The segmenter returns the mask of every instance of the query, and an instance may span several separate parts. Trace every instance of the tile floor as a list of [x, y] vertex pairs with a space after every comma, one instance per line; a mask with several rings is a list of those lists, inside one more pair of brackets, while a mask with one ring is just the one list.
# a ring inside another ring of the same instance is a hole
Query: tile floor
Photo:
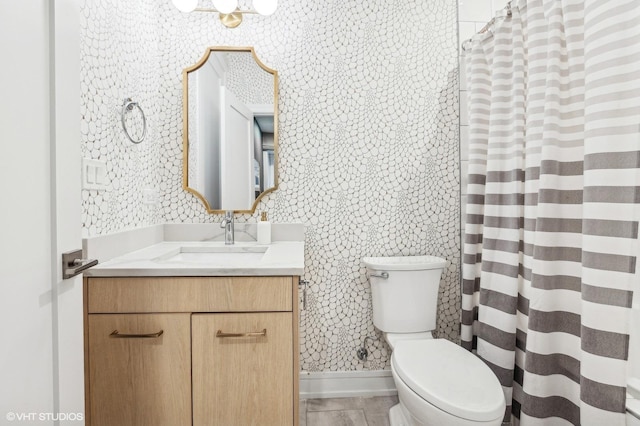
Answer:
[[388, 410], [398, 402], [397, 396], [385, 396], [383, 397], [365, 397], [343, 398], [315, 399], [300, 400], [300, 426], [389, 426]]

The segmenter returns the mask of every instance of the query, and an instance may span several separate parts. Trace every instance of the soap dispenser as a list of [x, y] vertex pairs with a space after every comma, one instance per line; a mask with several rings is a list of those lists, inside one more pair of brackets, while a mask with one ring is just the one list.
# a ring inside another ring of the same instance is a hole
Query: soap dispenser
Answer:
[[257, 224], [257, 244], [271, 244], [271, 224], [267, 218], [267, 212], [261, 212], [261, 220]]

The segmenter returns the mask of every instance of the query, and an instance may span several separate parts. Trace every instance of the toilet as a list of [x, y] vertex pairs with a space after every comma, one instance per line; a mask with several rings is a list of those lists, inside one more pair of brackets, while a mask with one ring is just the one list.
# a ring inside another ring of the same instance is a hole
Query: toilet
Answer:
[[371, 287], [374, 325], [381, 331], [392, 350], [391, 367], [393, 377], [398, 393], [399, 403], [390, 409], [389, 416], [391, 426], [497, 426], [501, 424], [506, 406], [502, 388], [497, 378], [487, 365], [472, 353], [445, 339], [433, 339], [432, 332], [436, 326], [437, 304], [440, 279], [447, 260], [431, 256], [401, 256], [397, 257], [367, 257], [362, 260], [367, 269]]

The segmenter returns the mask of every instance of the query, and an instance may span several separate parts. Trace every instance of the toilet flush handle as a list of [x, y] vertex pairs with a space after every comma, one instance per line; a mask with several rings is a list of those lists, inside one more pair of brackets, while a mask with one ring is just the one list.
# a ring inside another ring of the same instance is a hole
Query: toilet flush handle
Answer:
[[388, 279], [389, 277], [389, 273], [387, 272], [382, 272], [379, 274], [373, 274], [369, 275], [372, 277], [376, 277], [384, 279]]

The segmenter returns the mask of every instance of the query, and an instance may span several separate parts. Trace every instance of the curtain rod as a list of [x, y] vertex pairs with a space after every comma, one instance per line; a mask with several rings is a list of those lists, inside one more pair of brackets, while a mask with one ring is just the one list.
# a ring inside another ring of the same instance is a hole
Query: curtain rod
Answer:
[[[481, 34], [485, 33], [494, 25], [497, 18], [498, 17], [494, 17], [476, 34]], [[509, 1], [503, 9], [503, 11], [507, 11], [506, 12], [505, 16], [500, 16], [503, 17], [507, 17], [512, 15], [511, 8], [511, 1]], [[466, 45], [473, 40], [469, 39], [462, 43], [462, 46], [463, 50], [466, 50], [465, 45]]]
[[[488, 30], [495, 22], [497, 17], [493, 17], [478, 33], [478, 34], [482, 34], [488, 31]], [[506, 16], [510, 16], [512, 15], [511, 8], [511, 2], [508, 2], [506, 6], [502, 9], [506, 11]]]

